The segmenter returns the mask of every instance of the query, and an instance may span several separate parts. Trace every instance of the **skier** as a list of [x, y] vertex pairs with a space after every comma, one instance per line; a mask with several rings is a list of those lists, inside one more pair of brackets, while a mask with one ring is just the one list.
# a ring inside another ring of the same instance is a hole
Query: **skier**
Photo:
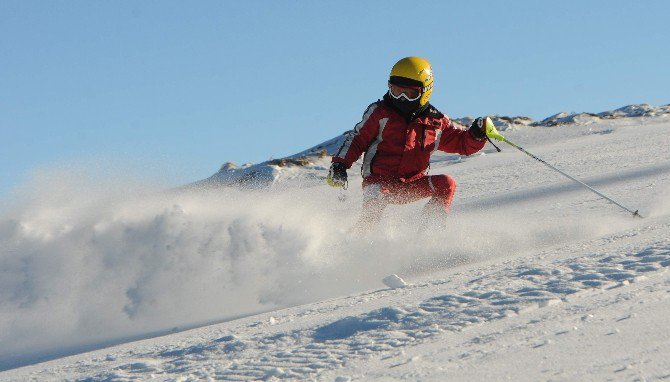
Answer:
[[382, 99], [368, 106], [361, 121], [347, 135], [345, 141], [333, 157], [327, 180], [329, 186], [346, 188], [347, 184], [347, 170], [365, 152], [362, 167], [363, 209], [354, 230], [361, 232], [369, 230], [381, 219], [383, 211], [388, 204], [404, 204], [430, 197], [422, 215], [428, 225], [431, 217], [446, 217], [457, 185], [451, 176], [444, 174], [428, 176], [430, 156], [436, 150], [465, 155], [470, 155], [482, 149], [486, 142], [486, 123], [484, 118], [477, 118], [467, 131], [455, 127], [448, 117], [443, 114], [428, 102], [432, 93], [434, 77], [430, 63], [425, 59], [417, 57], [407, 57], [398, 61], [392, 68], [388, 83], [388, 91]]

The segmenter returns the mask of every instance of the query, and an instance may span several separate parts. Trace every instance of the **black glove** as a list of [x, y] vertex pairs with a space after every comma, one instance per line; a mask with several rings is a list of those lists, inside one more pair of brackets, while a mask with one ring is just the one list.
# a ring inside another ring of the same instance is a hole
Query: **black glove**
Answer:
[[468, 130], [472, 136], [474, 138], [478, 140], [482, 140], [486, 138], [486, 128], [485, 119], [484, 117], [480, 117], [475, 119]]
[[339, 187], [346, 188], [347, 182], [347, 177], [346, 166], [344, 163], [336, 162], [331, 165], [328, 175], [326, 179], [327, 180], [327, 184], [333, 187]]

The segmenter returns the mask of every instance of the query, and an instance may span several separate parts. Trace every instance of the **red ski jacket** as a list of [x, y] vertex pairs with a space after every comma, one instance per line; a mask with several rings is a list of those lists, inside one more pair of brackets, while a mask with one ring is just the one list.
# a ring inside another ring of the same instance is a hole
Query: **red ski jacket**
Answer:
[[343, 144], [333, 157], [331, 161], [344, 163], [348, 169], [365, 152], [362, 168], [363, 177], [388, 178], [399, 179], [404, 182], [411, 182], [425, 176], [428, 169], [431, 154], [436, 150], [465, 155], [470, 155], [482, 149], [487, 141], [475, 139], [469, 132], [455, 127], [449, 118], [430, 105], [409, 123], [393, 108], [381, 100], [370, 105], [365, 112], [362, 119], [347, 136]]

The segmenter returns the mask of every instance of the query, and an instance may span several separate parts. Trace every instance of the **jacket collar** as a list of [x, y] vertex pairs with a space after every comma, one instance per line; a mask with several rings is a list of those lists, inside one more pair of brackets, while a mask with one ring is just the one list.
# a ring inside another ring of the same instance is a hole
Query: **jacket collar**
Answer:
[[421, 107], [408, 115], [405, 115], [392, 101], [387, 92], [383, 98], [384, 104], [404, 118], [407, 123], [409, 123], [418, 118], [443, 118], [444, 114], [442, 113], [429, 103]]

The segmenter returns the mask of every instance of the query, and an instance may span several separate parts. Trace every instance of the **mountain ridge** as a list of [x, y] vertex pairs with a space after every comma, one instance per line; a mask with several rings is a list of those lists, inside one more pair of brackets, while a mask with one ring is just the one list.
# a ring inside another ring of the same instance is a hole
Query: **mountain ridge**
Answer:
[[[233, 186], [249, 188], [264, 188], [273, 186], [288, 170], [308, 167], [315, 171], [327, 169], [328, 157], [333, 155], [341, 145], [350, 129], [342, 134], [332, 138], [310, 148], [289, 156], [257, 163], [249, 163], [239, 166], [232, 162], [225, 162], [217, 172], [208, 178], [189, 184], [187, 188], [205, 188], [227, 186]], [[655, 106], [648, 104], [632, 104], [615, 109], [598, 113], [580, 112], [561, 112], [538, 121], [526, 116], [512, 116], [490, 115], [498, 130], [502, 131], [526, 128], [547, 127], [569, 125], [584, 125], [606, 120], [629, 118], [654, 117], [670, 116], [670, 104], [659, 106]], [[452, 119], [456, 126], [465, 130], [475, 118], [467, 116], [460, 118]]]

